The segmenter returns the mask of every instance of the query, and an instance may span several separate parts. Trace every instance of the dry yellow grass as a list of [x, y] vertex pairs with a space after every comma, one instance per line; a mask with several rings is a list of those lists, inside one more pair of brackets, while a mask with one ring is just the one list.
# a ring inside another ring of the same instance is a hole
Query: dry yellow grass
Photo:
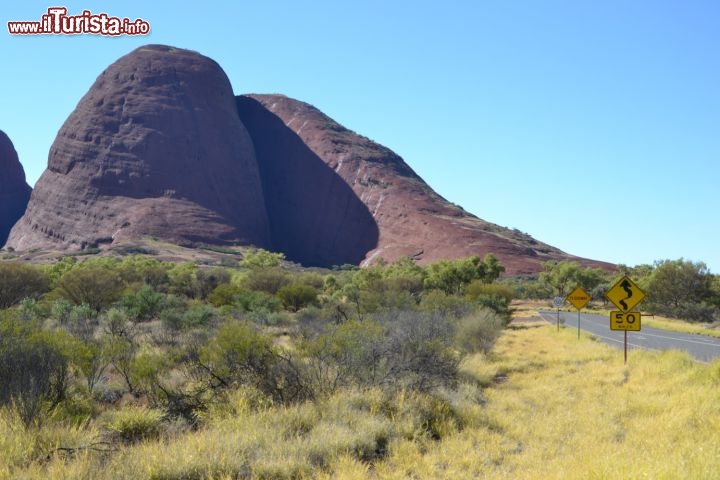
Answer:
[[665, 479], [720, 479], [720, 363], [702, 365], [675, 351], [664, 354], [633, 352], [627, 367], [616, 352], [585, 337], [577, 342], [574, 332], [557, 332], [550, 326], [532, 322], [507, 332], [498, 344], [490, 367], [481, 361], [482, 377], [487, 377], [495, 367], [496, 374], [507, 375], [507, 381], [487, 390], [483, 424], [453, 435], [428, 452], [422, 452], [407, 442], [396, 445], [389, 460], [383, 465], [381, 478], [402, 478], [403, 473], [417, 478], [578, 479], [621, 479], [642, 478]]
[[[187, 479], [224, 478], [419, 479], [707, 479], [720, 478], [720, 362], [703, 365], [678, 352], [654, 353], [631, 351], [627, 366], [619, 353], [584, 336], [578, 341], [574, 331], [556, 331], [552, 326], [538, 322], [517, 323], [504, 333], [491, 354], [468, 357], [462, 366], [465, 382], [457, 391], [444, 393], [440, 403], [430, 397], [407, 393], [390, 397], [378, 391], [341, 393], [322, 402], [281, 408], [262, 404], [242, 390], [230, 396], [228, 402], [208, 412], [203, 429], [127, 446], [105, 457], [90, 452], [27, 463], [22, 462], [22, 450], [7, 443], [36, 447], [42, 442], [13, 430], [11, 418], [0, 418], [0, 437], [8, 436], [1, 452], [15, 452], [14, 468], [0, 468], [0, 478], [58, 479], [65, 478], [128, 478]], [[86, 443], [96, 435], [91, 426], [69, 430], [67, 442]], [[61, 432], [55, 429], [44, 435], [46, 445], [61, 445]], [[440, 439], [426, 433], [431, 429]]]

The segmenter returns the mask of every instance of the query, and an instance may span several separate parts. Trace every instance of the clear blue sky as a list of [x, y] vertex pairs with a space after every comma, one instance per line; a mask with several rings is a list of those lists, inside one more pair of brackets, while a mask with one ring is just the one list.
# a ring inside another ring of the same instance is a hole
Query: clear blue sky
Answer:
[[[46, 167], [48, 150], [60, 126], [102, 70], [122, 55], [145, 43], [159, 43], [196, 50], [216, 60], [227, 72], [236, 93], [281, 93], [313, 104], [344, 125], [396, 151], [442, 196], [484, 219], [522, 231], [575, 255], [632, 265], [679, 257], [706, 262], [714, 273], [720, 273], [720, 7], [718, 0], [559, 1], [555, 0], [381, 1], [237, 1], [171, 2], [126, 1], [42, 2], [4, 2], [0, 38], [0, 126], [12, 139], [32, 185]], [[150, 22], [151, 34], [137, 37], [67, 36], [14, 36], [7, 33], [5, 21], [39, 20], [48, 7], [62, 4], [74, 15], [83, 10]]]

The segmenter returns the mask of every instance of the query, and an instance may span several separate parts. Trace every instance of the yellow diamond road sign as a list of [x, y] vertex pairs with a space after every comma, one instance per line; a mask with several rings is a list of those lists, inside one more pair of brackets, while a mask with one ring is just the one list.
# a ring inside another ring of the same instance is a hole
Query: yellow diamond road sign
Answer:
[[645, 298], [645, 294], [629, 277], [624, 276], [610, 288], [606, 294], [607, 299], [611, 301], [615, 306], [623, 312], [629, 312]]
[[612, 311], [610, 315], [610, 329], [614, 330], [637, 331], [641, 331], [641, 316], [640, 312], [634, 311], [626, 312], [616, 311]]
[[580, 287], [578, 287], [570, 293], [566, 298], [576, 309], [580, 310], [586, 306], [591, 299], [590, 295], [586, 291]]

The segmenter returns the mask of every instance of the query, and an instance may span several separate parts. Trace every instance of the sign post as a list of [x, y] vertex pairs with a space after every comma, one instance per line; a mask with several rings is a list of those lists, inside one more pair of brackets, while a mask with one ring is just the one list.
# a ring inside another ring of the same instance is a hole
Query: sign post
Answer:
[[557, 308], [557, 329], [559, 333], [560, 327], [560, 319], [559, 315], [560, 307], [564, 304], [565, 300], [565, 298], [558, 296], [556, 296], [553, 301], [553, 305]]
[[566, 300], [570, 302], [578, 311], [578, 340], [580, 337], [580, 310], [586, 306], [591, 299], [590, 295], [583, 289], [578, 286], [566, 297]]
[[610, 330], [624, 330], [624, 360], [627, 364], [627, 331], [641, 331], [641, 312], [632, 310], [645, 298], [645, 294], [629, 277], [624, 276], [610, 288], [606, 294], [607, 299], [611, 301], [619, 310], [610, 312]]

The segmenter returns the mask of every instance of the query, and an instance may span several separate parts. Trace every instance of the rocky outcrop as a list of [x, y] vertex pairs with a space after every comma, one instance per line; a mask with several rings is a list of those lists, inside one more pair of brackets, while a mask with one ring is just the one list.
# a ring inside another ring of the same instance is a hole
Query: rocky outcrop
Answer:
[[[486, 222], [441, 198], [394, 152], [341, 126], [311, 105], [279, 95], [234, 95], [224, 72], [215, 62], [195, 52], [163, 46], [144, 46], [119, 59], [102, 73], [61, 128], [49, 154], [48, 167], [36, 185], [24, 215], [13, 227], [6, 244], [16, 249], [78, 249], [151, 237], [188, 247], [199, 244], [253, 245], [283, 252], [291, 260], [307, 265], [369, 264], [381, 258], [391, 261], [408, 255], [422, 263], [494, 252], [510, 274], [536, 274], [547, 260], [577, 260], [587, 265], [610, 265], [577, 258], [524, 234]], [[25, 184], [21, 169], [1, 164], [0, 195], [4, 194], [4, 179], [14, 178], [14, 185]], [[20, 198], [15, 213], [25, 208]]]
[[49, 153], [48, 167], [37, 183], [26, 212], [10, 233], [8, 244], [16, 249], [45, 248], [79, 249], [129, 238], [152, 236], [182, 245], [204, 243], [270, 245], [268, 221], [252, 142], [239, 117], [230, 83], [224, 72], [214, 61], [195, 52], [162, 46], [146, 46], [137, 49], [115, 62], [101, 74], [61, 128]]
[[11, 229], [25, 211], [31, 194], [31, 188], [26, 182], [25, 173], [12, 143], [4, 132], [0, 130], [0, 247], [4, 245]]
[[532, 274], [542, 270], [542, 262], [549, 260], [575, 260], [588, 265], [611, 266], [603, 263], [574, 257], [518, 231], [507, 229], [485, 221], [448, 202], [436, 193], [395, 153], [343, 127], [311, 105], [280, 95], [245, 95], [238, 98], [239, 114], [254, 140], [262, 175], [275, 246], [296, 261], [323, 264], [323, 260], [348, 257], [366, 264], [381, 258], [391, 261], [408, 255], [421, 263], [494, 253], [512, 274]]

